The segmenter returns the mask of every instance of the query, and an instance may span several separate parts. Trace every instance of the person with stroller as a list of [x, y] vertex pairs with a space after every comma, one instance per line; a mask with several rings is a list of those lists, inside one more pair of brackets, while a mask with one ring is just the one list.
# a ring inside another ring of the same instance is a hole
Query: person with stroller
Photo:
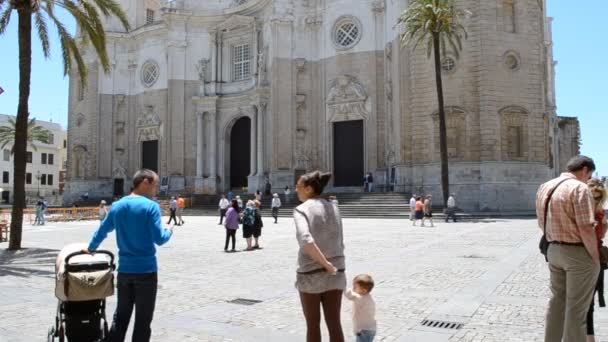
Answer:
[[152, 322], [156, 299], [158, 278], [156, 274], [158, 270], [155, 245], [159, 246], [168, 242], [173, 234], [173, 227], [163, 229], [161, 218], [161, 210], [157, 202], [152, 200], [156, 195], [159, 181], [159, 177], [154, 171], [143, 169], [136, 172], [133, 178], [133, 189], [132, 193], [113, 204], [107, 215], [93, 236], [85, 252], [94, 253], [110, 232], [115, 230], [118, 248], [117, 305], [107, 342], [124, 341], [134, 306], [135, 308], [135, 318], [132, 341], [145, 342], [150, 341]]

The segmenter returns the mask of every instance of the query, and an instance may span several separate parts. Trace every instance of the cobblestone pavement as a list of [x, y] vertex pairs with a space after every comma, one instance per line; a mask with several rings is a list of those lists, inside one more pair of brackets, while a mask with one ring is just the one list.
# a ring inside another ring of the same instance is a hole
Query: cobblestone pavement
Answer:
[[[437, 223], [435, 228], [412, 227], [409, 221], [344, 219], [348, 279], [361, 272], [370, 272], [377, 282], [373, 294], [377, 303], [378, 341], [541, 341], [548, 294], [548, 270], [537, 248], [539, 233], [534, 220], [508, 220], [456, 223]], [[157, 306], [153, 328], [153, 341], [304, 341], [305, 327], [297, 293], [293, 287], [297, 249], [292, 220], [282, 219], [277, 225], [266, 217], [262, 240], [264, 249], [252, 252], [223, 253], [224, 231], [215, 217], [186, 217], [186, 226], [178, 227], [172, 241], [158, 250], [160, 268]], [[6, 243], [0, 245], [0, 341], [42, 341], [53, 322], [57, 303], [54, 297], [54, 260], [59, 250], [68, 243], [88, 241], [98, 222], [73, 222], [34, 227], [26, 225], [24, 233], [24, 250], [14, 253], [5, 251]], [[608, 340], [608, 313], [599, 309], [595, 314], [599, 340]], [[465, 324], [460, 330], [431, 328], [420, 325], [424, 318]], [[349, 341], [355, 341], [351, 336], [350, 303], [344, 300], [342, 322]], [[226, 302], [236, 298], [262, 300], [259, 304], [244, 306]], [[101, 247], [116, 250], [113, 233]], [[108, 318], [114, 310], [115, 296], [108, 299]], [[237, 248], [244, 249], [244, 239], [238, 239]]]

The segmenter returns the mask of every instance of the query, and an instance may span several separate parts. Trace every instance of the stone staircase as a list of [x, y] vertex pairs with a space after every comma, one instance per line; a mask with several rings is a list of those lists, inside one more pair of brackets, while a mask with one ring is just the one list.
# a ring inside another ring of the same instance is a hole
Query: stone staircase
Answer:
[[[400, 218], [404, 219], [409, 218], [410, 209], [409, 202], [410, 194], [393, 192], [387, 193], [375, 192], [373, 193], [327, 193], [322, 196], [326, 198], [332, 195], [336, 196], [339, 202], [339, 208], [343, 218], [389, 218], [393, 219]], [[217, 195], [193, 195], [193, 204], [191, 208], [186, 211], [185, 215], [218, 215], [218, 204], [220, 197]], [[286, 202], [283, 194], [281, 194], [282, 207], [279, 212], [279, 217], [291, 217], [294, 208], [300, 204], [294, 193]], [[479, 214], [469, 214], [458, 212], [458, 219], [471, 220], [475, 220], [490, 217], [495, 217], [495, 215]], [[270, 216], [271, 197], [264, 196], [262, 203], [263, 216]], [[435, 220], [445, 219], [442, 211], [442, 207], [440, 203], [436, 203], [432, 206]], [[243, 200], [251, 199], [255, 196], [248, 194], [239, 194]]]

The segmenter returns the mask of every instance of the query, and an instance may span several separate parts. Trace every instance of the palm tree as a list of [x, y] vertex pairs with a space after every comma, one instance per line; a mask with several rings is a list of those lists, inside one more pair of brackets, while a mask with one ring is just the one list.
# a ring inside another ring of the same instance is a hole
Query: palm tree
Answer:
[[462, 48], [462, 39], [467, 37], [466, 31], [460, 21], [468, 12], [455, 8], [453, 0], [412, 0], [409, 6], [400, 16], [397, 25], [401, 24], [406, 29], [401, 38], [402, 44], [411, 46], [414, 51], [421, 42], [425, 41], [427, 46], [427, 58], [431, 57], [433, 51], [437, 93], [439, 109], [439, 129], [441, 164], [441, 181], [444, 207], [446, 207], [449, 194], [449, 177], [447, 143], [446, 123], [441, 72], [441, 55], [445, 56], [448, 48], [457, 59]]
[[[61, 46], [64, 69], [64, 77], [72, 71], [75, 62], [80, 78], [80, 87], [86, 87], [87, 70], [80, 50], [84, 44], [90, 43], [94, 48], [97, 54], [104, 72], [108, 73], [110, 69], [110, 64], [106, 49], [105, 32], [100, 12], [107, 18], [112, 17], [117, 17], [125, 29], [129, 29], [128, 20], [118, 3], [114, 0], [0, 0], [0, 35], [4, 33], [10, 21], [12, 13], [16, 11], [18, 19], [19, 68], [20, 75], [19, 86], [19, 97], [14, 136], [14, 199], [11, 218], [9, 250], [21, 249], [23, 213], [25, 205], [25, 189], [26, 151], [28, 139], [28, 120], [29, 112], [28, 103], [30, 94], [31, 68], [32, 21], [34, 21], [37, 33], [40, 40], [45, 58], [50, 58], [50, 45], [47, 26], [50, 21], [56, 27]], [[72, 16], [83, 33], [82, 43], [73, 35], [69, 33], [65, 26], [56, 15], [57, 8], [64, 10]]]
[[[37, 151], [37, 146], [32, 142], [36, 141], [45, 143], [49, 143], [49, 140], [51, 132], [45, 129], [44, 127], [36, 125], [36, 120], [37, 119], [33, 118], [29, 120], [27, 127], [27, 139], [28, 145], [31, 145], [34, 150]], [[16, 122], [14, 118], [10, 116], [8, 125], [2, 126], [0, 128], [0, 149], [3, 149], [6, 145], [14, 143], [15, 139], [16, 126]], [[10, 152], [14, 154], [14, 145]]]

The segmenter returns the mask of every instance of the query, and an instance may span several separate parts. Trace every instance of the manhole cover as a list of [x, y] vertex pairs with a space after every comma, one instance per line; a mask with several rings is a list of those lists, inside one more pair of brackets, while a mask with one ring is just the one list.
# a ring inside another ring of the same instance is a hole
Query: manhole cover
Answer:
[[247, 305], [249, 306], [257, 304], [263, 302], [259, 300], [246, 299], [242, 298], [237, 298], [227, 302], [240, 305]]
[[464, 325], [464, 324], [456, 322], [437, 321], [435, 320], [423, 320], [421, 324], [425, 326], [433, 328], [452, 329], [461, 329]]

